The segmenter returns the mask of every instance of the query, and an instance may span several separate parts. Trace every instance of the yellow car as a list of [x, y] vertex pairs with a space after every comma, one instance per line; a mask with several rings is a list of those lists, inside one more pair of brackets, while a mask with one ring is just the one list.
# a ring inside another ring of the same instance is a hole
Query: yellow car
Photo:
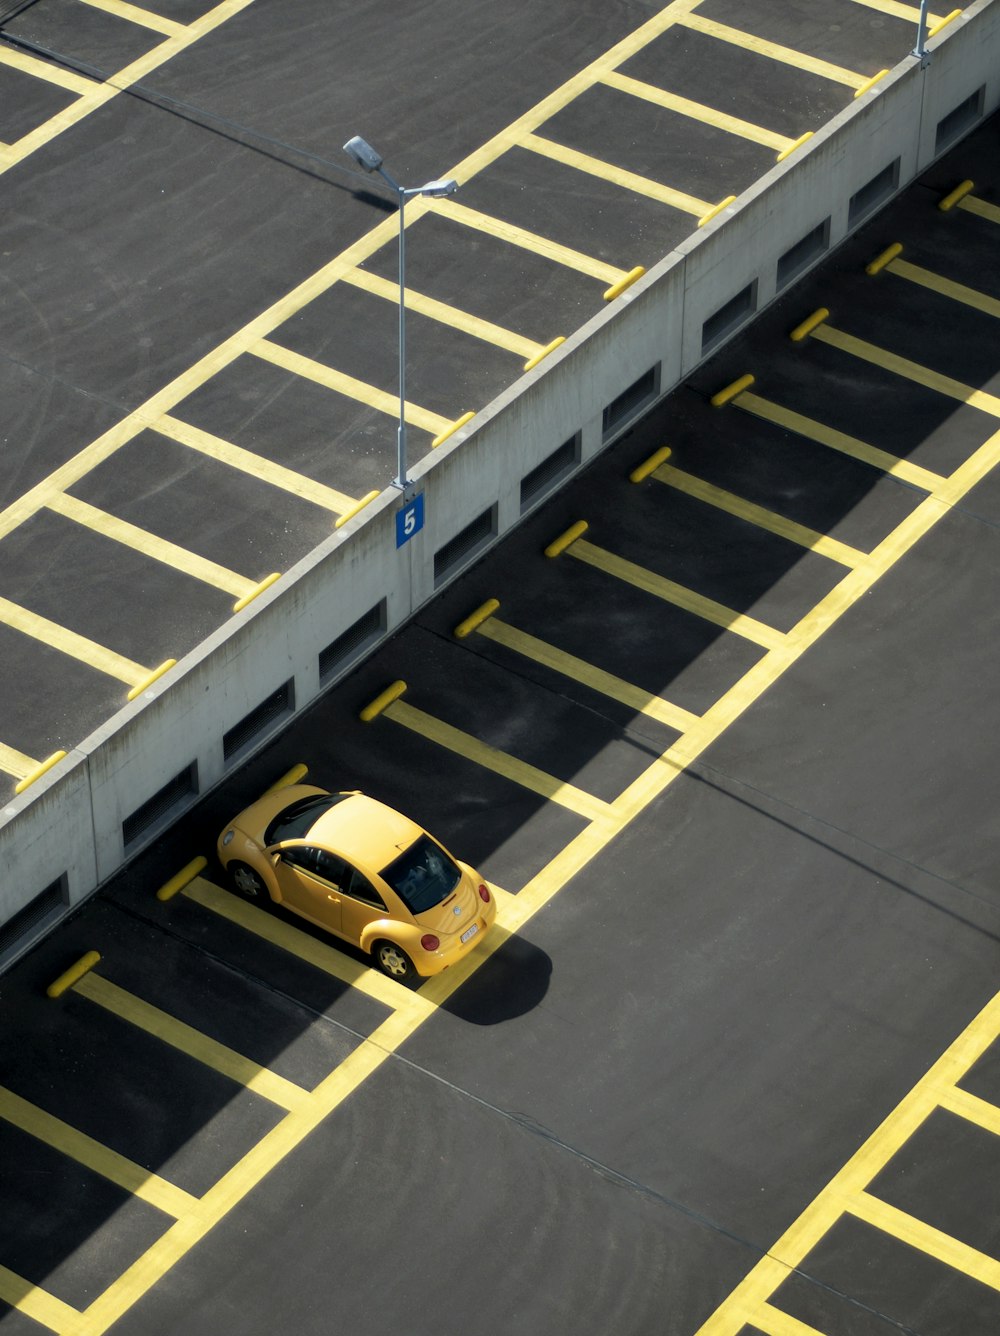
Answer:
[[238, 815], [218, 839], [218, 855], [237, 893], [252, 901], [271, 900], [367, 952], [382, 971], [398, 981], [434, 975], [463, 957], [481, 940], [494, 922], [497, 906], [484, 881], [472, 868], [459, 862], [417, 824], [387, 806], [359, 792], [332, 793], [310, 785], [294, 785], [265, 796]]

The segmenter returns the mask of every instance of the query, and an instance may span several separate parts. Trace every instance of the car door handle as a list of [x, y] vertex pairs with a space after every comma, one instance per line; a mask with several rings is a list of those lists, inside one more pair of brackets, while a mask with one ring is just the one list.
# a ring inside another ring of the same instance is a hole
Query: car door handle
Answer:
[[329, 892], [326, 898], [336, 904], [340, 904], [341, 902], [340, 897]]

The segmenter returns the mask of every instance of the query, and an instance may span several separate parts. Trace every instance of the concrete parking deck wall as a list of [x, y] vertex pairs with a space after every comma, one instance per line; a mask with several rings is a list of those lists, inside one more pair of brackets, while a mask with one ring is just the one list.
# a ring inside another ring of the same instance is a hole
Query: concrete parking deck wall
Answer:
[[[604, 411], [650, 370], [651, 388], [639, 411], [683, 380], [706, 355], [705, 325], [739, 295], [729, 327], [724, 320], [712, 350], [776, 296], [778, 260], [812, 233], [824, 244], [804, 262], [803, 273], [951, 146], [937, 141], [940, 122], [969, 98], [978, 98], [958, 126], [962, 134], [1000, 105], [1000, 0], [979, 0], [928, 43], [929, 65], [910, 57], [565, 343], [478, 415], [473, 423], [412, 470], [427, 512], [424, 530], [397, 549], [398, 492], [390, 488], [251, 605], [4, 808], [0, 828], [0, 925], [9, 925], [0, 958], [12, 958], [70, 906], [82, 900], [150, 838], [350, 666], [364, 651], [400, 625], [436, 592], [435, 555], [471, 524], [470, 546], [437, 579], [443, 584], [522, 518], [521, 480], [569, 441], [573, 458], [552, 485], [599, 452], [627, 426], [627, 414], [605, 428]], [[258, 710], [261, 727], [247, 724], [245, 743], [226, 746], [223, 738]], [[859, 212], [858, 191], [871, 207]]]

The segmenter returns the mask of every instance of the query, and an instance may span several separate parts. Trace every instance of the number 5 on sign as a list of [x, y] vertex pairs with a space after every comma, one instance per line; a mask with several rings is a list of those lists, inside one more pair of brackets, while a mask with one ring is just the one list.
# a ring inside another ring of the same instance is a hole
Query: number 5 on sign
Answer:
[[420, 493], [396, 514], [396, 543], [397, 549], [401, 547], [421, 530], [424, 524], [424, 494]]

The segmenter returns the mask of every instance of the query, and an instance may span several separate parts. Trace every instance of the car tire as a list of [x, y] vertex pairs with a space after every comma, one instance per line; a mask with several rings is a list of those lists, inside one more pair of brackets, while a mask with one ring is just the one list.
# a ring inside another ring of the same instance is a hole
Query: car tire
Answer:
[[241, 862], [233, 862], [228, 865], [227, 871], [230, 882], [234, 890], [243, 898], [251, 902], [261, 904], [265, 903], [270, 899], [265, 885], [259, 874], [246, 864]]
[[417, 978], [417, 972], [411, 959], [401, 947], [387, 940], [379, 940], [371, 952], [376, 965], [387, 976], [401, 983], [408, 983]]

